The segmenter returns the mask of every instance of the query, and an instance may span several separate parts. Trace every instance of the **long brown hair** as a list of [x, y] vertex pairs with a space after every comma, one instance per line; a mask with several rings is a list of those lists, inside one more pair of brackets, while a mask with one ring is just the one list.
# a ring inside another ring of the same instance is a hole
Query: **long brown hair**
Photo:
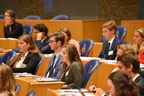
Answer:
[[[71, 44], [67, 44], [63, 46], [64, 49], [65, 47], [68, 53], [69, 59], [71, 63], [76, 62], [78, 63], [80, 68], [82, 72], [84, 72], [84, 68], [81, 60], [78, 52], [75, 46]], [[64, 61], [63, 65], [63, 69], [64, 71], [67, 67], [67, 65]]]
[[63, 32], [68, 36], [68, 40], [65, 41], [67, 44], [71, 38], [71, 34], [70, 30], [66, 27], [64, 27], [60, 29], [59, 32]]
[[129, 96], [130, 93], [132, 96], [139, 96], [138, 86], [137, 86], [135, 82], [130, 79], [132, 78], [129, 78], [127, 74], [121, 71], [118, 71], [111, 73], [108, 78], [110, 80], [111, 80], [115, 87], [115, 96]]
[[15, 90], [14, 92], [15, 86], [15, 80], [12, 69], [7, 65], [1, 64], [0, 67], [0, 76], [1, 80], [0, 89], [0, 94], [2, 92], [6, 92], [8, 96], [9, 95], [10, 96], [11, 95], [15, 96]]
[[14, 23], [15, 21], [15, 12], [12, 10], [8, 9], [4, 12], [7, 13], [8, 13], [12, 19]]

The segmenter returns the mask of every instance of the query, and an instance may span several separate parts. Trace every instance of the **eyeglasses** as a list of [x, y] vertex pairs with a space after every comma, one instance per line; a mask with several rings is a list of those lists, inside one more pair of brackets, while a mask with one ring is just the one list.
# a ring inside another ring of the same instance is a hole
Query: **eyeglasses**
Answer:
[[49, 41], [49, 43], [56, 42], [58, 41]]

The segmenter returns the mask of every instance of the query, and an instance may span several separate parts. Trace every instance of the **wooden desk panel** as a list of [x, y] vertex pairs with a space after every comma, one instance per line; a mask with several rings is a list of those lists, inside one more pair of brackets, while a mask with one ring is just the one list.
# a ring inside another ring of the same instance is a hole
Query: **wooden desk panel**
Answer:
[[128, 41], [134, 43], [134, 40], [133, 39], [135, 30], [139, 28], [144, 28], [144, 20], [123, 20], [125, 21], [121, 21], [121, 25], [126, 27], [127, 29], [127, 33], [125, 37], [124, 41]]
[[[53, 32], [58, 31], [63, 27], [68, 27], [70, 29], [72, 36], [72, 38], [78, 41], [88, 38], [92, 39], [96, 42], [99, 42], [101, 40], [102, 34], [102, 26], [101, 28], [102, 24], [103, 24], [107, 21], [105, 20], [23, 20], [17, 19], [16, 22], [18, 22], [22, 24], [22, 25], [27, 24], [34, 25], [39, 23], [43, 23], [48, 27], [49, 31], [49, 33]], [[4, 22], [5, 24], [4, 20], [0, 20], [1, 24], [0, 22], [0, 37], [2, 38], [4, 37], [3, 30]]]

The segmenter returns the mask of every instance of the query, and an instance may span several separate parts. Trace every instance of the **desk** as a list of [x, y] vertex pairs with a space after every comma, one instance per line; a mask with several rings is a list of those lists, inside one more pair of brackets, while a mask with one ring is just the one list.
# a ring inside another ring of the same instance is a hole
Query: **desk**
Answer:
[[31, 91], [35, 91], [36, 92], [36, 96], [45, 96], [46, 94], [47, 88], [55, 90], [61, 88], [61, 86], [65, 83], [61, 81], [47, 82], [38, 82], [34, 81], [37, 79], [31, 79], [34, 77], [15, 77], [16, 81], [16, 85], [17, 84], [21, 86], [21, 88], [17, 96], [26, 96], [26, 94], [27, 94]]
[[10, 49], [17, 48], [18, 44], [17, 39], [1, 39], [0, 37], [0, 48], [6, 49], [6, 50]]

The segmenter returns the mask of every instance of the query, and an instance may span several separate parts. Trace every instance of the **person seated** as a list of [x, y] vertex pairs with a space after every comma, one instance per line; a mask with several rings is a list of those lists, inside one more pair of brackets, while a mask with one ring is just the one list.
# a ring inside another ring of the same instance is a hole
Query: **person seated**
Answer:
[[[138, 87], [140, 96], [144, 96], [144, 78], [142, 78], [142, 76], [140, 74], [140, 63], [138, 59], [138, 58], [135, 57], [131, 54], [126, 53], [120, 56], [118, 56], [117, 61], [117, 66], [118, 64], [117, 70], [113, 71], [114, 72], [118, 70], [120, 70], [124, 72], [135, 82], [136, 82], [136, 83]], [[90, 89], [93, 89], [90, 91], [92, 91], [96, 90], [96, 94], [100, 94], [98, 95], [96, 96], [102, 96], [100, 95], [107, 93], [105, 92], [100, 88], [97, 89], [95, 86], [91, 86]]]
[[66, 44], [68, 45], [64, 45], [62, 49], [62, 61], [64, 62], [61, 68], [61, 72], [60, 75], [61, 81], [65, 82], [65, 84], [60, 88], [65, 89], [76, 89], [81, 88], [83, 84], [83, 79], [84, 81], [83, 77], [84, 69], [82, 63], [82, 62], [79, 55], [77, 50], [75, 46], [71, 44]]
[[53, 49], [54, 53], [50, 59], [50, 61], [48, 65], [48, 69], [47, 69], [45, 74], [42, 76], [49, 78], [59, 79], [60, 77], [60, 72], [61, 64], [63, 63], [61, 59], [61, 53], [62, 47], [64, 44], [65, 37], [64, 34], [63, 34], [59, 32], [54, 32], [50, 34], [50, 37], [49, 44], [51, 48], [52, 51]]
[[6, 10], [4, 15], [5, 17], [4, 16], [5, 21], [4, 32], [4, 38], [16, 38], [16, 39], [23, 34], [23, 29], [22, 24], [19, 23], [15, 21], [15, 12], [12, 10]]
[[0, 89], [0, 96], [12, 96], [10, 95], [15, 96], [16, 96], [15, 88], [15, 84], [16, 84], [12, 69], [7, 65], [3, 64], [1, 64], [0, 67], [0, 79], [1, 77], [0, 82], [1, 83], [0, 86], [1, 84]]
[[[48, 33], [48, 28], [43, 24], [37, 24], [33, 26], [35, 28], [33, 29], [34, 35], [34, 40], [37, 46], [41, 52], [41, 53], [46, 54], [48, 54], [53, 53], [53, 49], [52, 51], [49, 45], [48, 46], [49, 40], [49, 36], [47, 35]], [[11, 50], [14, 51], [16, 51], [18, 53], [19, 52], [19, 48], [17, 48], [6, 50], [1, 48], [0, 51], [1, 53], [5, 53]]]
[[122, 43], [116, 36], [116, 26], [115, 21], [109, 21], [105, 23], [102, 25], [103, 36], [106, 38], [104, 39], [106, 39], [103, 43], [102, 51], [100, 52], [99, 57], [101, 58], [113, 60], [115, 59], [117, 50], [117, 46], [121, 44]]
[[80, 49], [80, 45], [79, 44], [76, 40], [72, 39], [71, 38], [71, 34], [70, 30], [66, 27], [64, 27], [60, 29], [59, 32], [62, 32], [64, 34], [65, 38], [65, 43], [68, 44], [72, 44], [76, 47], [79, 54], [80, 56], [81, 54]]
[[19, 54], [15, 61], [10, 65], [14, 73], [19, 73], [24, 72], [31, 73], [33, 74], [38, 64], [41, 59], [42, 54], [41, 53], [35, 43], [31, 35], [23, 35], [19, 37], [18, 40], [18, 45], [20, 53]]

